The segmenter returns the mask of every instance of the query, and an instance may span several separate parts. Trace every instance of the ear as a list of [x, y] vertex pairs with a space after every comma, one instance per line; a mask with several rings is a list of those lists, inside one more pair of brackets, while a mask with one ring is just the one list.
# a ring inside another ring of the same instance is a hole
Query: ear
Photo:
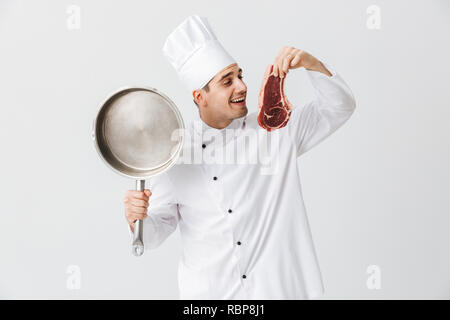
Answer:
[[205, 106], [206, 99], [205, 98], [203, 90], [194, 90], [192, 94], [193, 96], [194, 101], [196, 102], [198, 106]]

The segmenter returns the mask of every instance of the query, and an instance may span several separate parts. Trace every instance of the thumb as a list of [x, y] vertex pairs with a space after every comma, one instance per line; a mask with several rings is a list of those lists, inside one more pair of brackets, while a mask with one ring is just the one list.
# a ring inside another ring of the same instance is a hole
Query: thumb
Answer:
[[292, 60], [290, 64], [290, 66], [294, 67], [299, 62], [300, 58], [299, 54], [298, 56], [297, 54]]
[[149, 189], [145, 189], [144, 192], [146, 196], [150, 196], [151, 195], [151, 191]]

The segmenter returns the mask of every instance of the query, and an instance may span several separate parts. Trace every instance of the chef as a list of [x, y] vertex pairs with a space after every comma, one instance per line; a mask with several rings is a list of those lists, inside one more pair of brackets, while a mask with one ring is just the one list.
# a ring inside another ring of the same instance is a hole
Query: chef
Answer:
[[[293, 107], [287, 126], [269, 133], [258, 126], [257, 112], [248, 114], [246, 103], [247, 87], [243, 80], [243, 71], [218, 40], [206, 18], [193, 15], [184, 20], [168, 37], [163, 48], [164, 55], [175, 69], [181, 81], [188, 89], [198, 109], [198, 118], [188, 127], [190, 151], [203, 153], [224, 151], [227, 145], [235, 144], [238, 151], [249, 132], [265, 132], [265, 137], [277, 136], [280, 142], [270, 156], [277, 158], [277, 169], [268, 174], [262, 171], [259, 163], [178, 163], [169, 170], [148, 180], [149, 189], [142, 191], [127, 190], [125, 197], [125, 215], [132, 233], [137, 219], [143, 220], [143, 239], [146, 250], [158, 247], [179, 226], [183, 249], [178, 268], [180, 299], [314, 299], [323, 294], [324, 289], [303, 200], [297, 160], [303, 154], [318, 144], [344, 124], [355, 110], [355, 100], [349, 87], [333, 68], [305, 51], [288, 46], [282, 48], [273, 62], [273, 75], [284, 78], [291, 69], [305, 68], [316, 94], [315, 99], [301, 107]], [[245, 153], [255, 149], [244, 147]], [[224, 134], [232, 129], [235, 135]], [[243, 98], [244, 102], [235, 102]]]

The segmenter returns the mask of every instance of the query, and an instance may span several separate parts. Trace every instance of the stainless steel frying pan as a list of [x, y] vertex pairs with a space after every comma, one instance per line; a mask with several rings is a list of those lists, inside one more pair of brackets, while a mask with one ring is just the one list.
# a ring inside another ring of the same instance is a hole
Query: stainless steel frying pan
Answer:
[[[176, 161], [180, 153], [184, 141], [182, 132], [184, 128], [184, 122], [176, 105], [164, 94], [156, 89], [149, 87], [127, 87], [122, 88], [111, 95], [102, 103], [93, 124], [92, 136], [97, 151], [100, 157], [112, 170], [121, 175], [136, 180], [136, 190], [141, 191], [145, 190], [145, 179], [168, 170]], [[132, 253], [136, 256], [142, 255], [144, 251], [143, 232], [143, 222], [139, 219], [135, 224], [132, 245]]]

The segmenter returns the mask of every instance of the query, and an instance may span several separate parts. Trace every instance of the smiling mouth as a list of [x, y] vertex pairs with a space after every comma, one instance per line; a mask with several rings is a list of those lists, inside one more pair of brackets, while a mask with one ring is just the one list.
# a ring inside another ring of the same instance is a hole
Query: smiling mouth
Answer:
[[245, 106], [246, 104], [246, 100], [244, 100], [240, 102], [231, 102], [231, 104], [238, 106]]
[[[244, 106], [246, 103], [246, 97], [244, 97], [242, 101], [236, 102], [234, 102], [230, 100], [230, 103], [236, 105], [240, 106]], [[232, 99], [235, 100], [237, 99]]]

